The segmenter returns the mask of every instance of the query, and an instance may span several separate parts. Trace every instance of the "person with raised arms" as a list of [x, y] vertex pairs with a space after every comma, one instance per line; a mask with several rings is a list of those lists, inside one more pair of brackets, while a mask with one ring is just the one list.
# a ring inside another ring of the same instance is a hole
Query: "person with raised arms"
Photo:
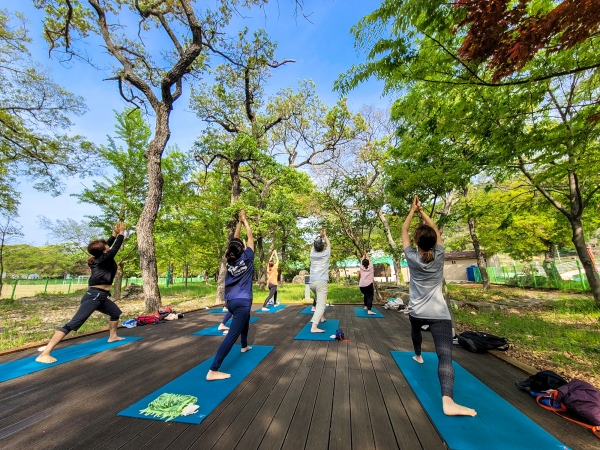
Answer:
[[360, 265], [358, 274], [359, 288], [363, 294], [364, 308], [369, 315], [376, 315], [376, 313], [371, 310], [374, 296], [374, 268], [372, 263], [369, 259], [366, 251], [364, 251], [363, 258]]
[[[441, 388], [443, 412], [447, 415], [454, 416], [476, 416], [475, 410], [455, 403], [453, 399], [454, 373], [452, 362], [453, 337], [451, 316], [443, 296], [442, 291], [444, 260], [444, 250], [442, 238], [437, 227], [430, 217], [422, 209], [417, 195], [415, 195], [410, 211], [402, 227], [402, 243], [410, 275], [410, 286], [408, 311], [411, 328], [411, 336], [415, 353], [414, 360], [418, 363], [424, 363], [421, 353], [422, 337], [421, 332], [422, 326], [428, 325], [433, 339], [438, 360], [438, 375]], [[414, 241], [418, 248], [412, 247], [409, 235], [409, 228], [416, 211], [420, 216], [423, 222], [416, 229], [414, 233]]]
[[272, 259], [269, 261], [267, 271], [267, 280], [269, 291], [269, 293], [263, 304], [263, 311], [268, 311], [267, 306], [272, 297], [274, 303], [277, 303], [278, 274], [278, 267], [279, 261], [278, 256], [276, 251], [274, 251], [273, 256], [274, 260]]
[[82, 298], [78, 310], [71, 320], [57, 331], [47, 345], [42, 348], [42, 352], [35, 360], [41, 363], [55, 363], [57, 359], [51, 356], [52, 351], [58, 343], [62, 341], [69, 332], [78, 330], [94, 311], [99, 311], [109, 316], [109, 335], [108, 342], [113, 342], [125, 339], [117, 335], [118, 321], [122, 312], [118, 306], [110, 300], [110, 289], [117, 271], [117, 265], [114, 259], [122, 245], [124, 238], [125, 225], [119, 221], [113, 229], [113, 235], [107, 240], [101, 239], [92, 241], [87, 247], [87, 251], [91, 255], [88, 259], [88, 265], [92, 271], [88, 282], [89, 288]]
[[326, 331], [317, 327], [320, 322], [325, 322], [324, 314], [327, 301], [329, 274], [329, 267], [331, 251], [331, 245], [324, 229], [322, 229], [319, 235], [314, 241], [310, 256], [310, 282], [309, 286], [315, 297], [315, 310], [312, 320], [311, 333], [322, 333]]
[[[247, 342], [250, 320], [250, 313], [253, 299], [252, 284], [254, 269], [254, 244], [252, 232], [245, 215], [245, 210], [240, 210], [239, 218], [233, 238], [230, 242], [226, 251], [227, 267], [225, 278], [225, 299], [228, 311], [233, 315], [231, 325], [224, 339], [220, 345], [206, 377], [208, 381], [230, 378], [231, 375], [219, 371], [224, 359], [230, 352], [237, 339], [241, 336], [241, 353], [252, 349]], [[240, 237], [242, 223], [245, 227], [248, 242], [245, 246]]]

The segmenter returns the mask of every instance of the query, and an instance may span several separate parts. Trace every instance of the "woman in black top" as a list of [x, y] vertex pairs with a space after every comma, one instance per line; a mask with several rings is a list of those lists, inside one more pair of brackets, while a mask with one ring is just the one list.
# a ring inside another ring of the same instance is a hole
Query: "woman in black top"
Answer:
[[99, 311], [109, 316], [109, 336], [108, 343], [125, 339], [117, 336], [118, 321], [121, 314], [120, 308], [109, 299], [111, 286], [117, 270], [117, 265], [114, 260], [116, 254], [123, 244], [125, 225], [120, 222], [115, 225], [112, 236], [106, 242], [104, 239], [91, 241], [87, 249], [92, 256], [88, 259], [88, 264], [91, 270], [91, 275], [88, 282], [89, 288], [82, 298], [79, 309], [70, 321], [57, 331], [36, 361], [43, 363], [52, 363], [57, 361], [50, 354], [53, 349], [68, 333], [79, 329], [94, 311]]

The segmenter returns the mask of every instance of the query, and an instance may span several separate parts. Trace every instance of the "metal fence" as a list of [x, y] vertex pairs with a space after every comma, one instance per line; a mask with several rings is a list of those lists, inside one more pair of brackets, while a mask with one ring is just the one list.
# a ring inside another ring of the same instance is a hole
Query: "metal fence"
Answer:
[[[551, 262], [542, 264], [538, 263], [525, 263], [519, 264], [515, 263], [510, 266], [487, 267], [486, 270], [491, 283], [522, 287], [540, 288], [564, 290], [589, 291], [590, 289], [585, 273], [578, 259], [559, 263]], [[481, 282], [481, 274], [478, 267], [473, 267], [473, 274], [476, 282]]]
[[[18, 298], [48, 294], [69, 294], [77, 290], [88, 288], [88, 277], [82, 276], [77, 278], [65, 279], [4, 279], [0, 298], [12, 300]], [[186, 278], [180, 278], [172, 277], [168, 285], [166, 276], [158, 279], [159, 285], [167, 287], [184, 283]], [[123, 288], [130, 284], [142, 285], [142, 277], [131, 277], [123, 280], [122, 284]], [[203, 277], [188, 277], [186, 282], [191, 283], [205, 282]]]

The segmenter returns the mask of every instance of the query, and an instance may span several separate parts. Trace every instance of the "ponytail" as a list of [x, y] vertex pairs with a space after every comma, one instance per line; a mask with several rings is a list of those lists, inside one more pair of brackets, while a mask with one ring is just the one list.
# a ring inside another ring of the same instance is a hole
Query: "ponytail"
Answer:
[[369, 266], [369, 260], [366, 258], [362, 260], [362, 264], [366, 270]]
[[228, 248], [225, 255], [228, 264], [233, 265], [239, 259], [242, 254], [244, 250], [244, 245], [240, 238], [233, 238], [229, 244]]
[[422, 262], [426, 264], [432, 262], [434, 259], [434, 257], [432, 249], [431, 249], [421, 254], [423, 255], [421, 255]]

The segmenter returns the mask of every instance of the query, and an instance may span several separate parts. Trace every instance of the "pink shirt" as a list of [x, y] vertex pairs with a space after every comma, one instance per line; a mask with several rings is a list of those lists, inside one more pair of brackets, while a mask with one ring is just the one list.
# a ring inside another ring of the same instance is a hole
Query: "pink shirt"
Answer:
[[365, 269], [361, 262], [360, 269], [360, 274], [359, 287], [364, 287], [368, 286], [373, 283], [374, 279], [374, 272], [373, 263], [369, 261], [369, 265], [367, 269]]

